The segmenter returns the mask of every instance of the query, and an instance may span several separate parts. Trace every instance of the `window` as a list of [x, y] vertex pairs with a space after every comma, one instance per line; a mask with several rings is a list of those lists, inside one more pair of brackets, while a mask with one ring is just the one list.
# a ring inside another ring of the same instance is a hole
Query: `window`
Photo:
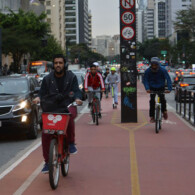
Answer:
[[68, 22], [76, 22], [76, 18], [66, 18], [65, 21]]
[[51, 10], [47, 10], [46, 12], [49, 16], [51, 14]]
[[70, 7], [66, 7], [66, 10], [76, 10], [76, 7], [74, 6]]
[[51, 1], [47, 1], [46, 4], [47, 6], [51, 6]]
[[74, 12], [66, 12], [66, 16], [76, 16], [76, 13]]

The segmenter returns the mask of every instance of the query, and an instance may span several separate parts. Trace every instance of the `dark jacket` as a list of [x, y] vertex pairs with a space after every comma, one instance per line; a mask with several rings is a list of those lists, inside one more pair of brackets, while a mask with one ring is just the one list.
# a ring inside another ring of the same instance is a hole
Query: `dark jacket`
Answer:
[[[54, 73], [55, 72], [52, 72], [48, 75], [44, 77], [41, 87], [40, 91], [39, 92], [39, 96], [41, 100], [41, 105], [44, 112], [63, 112], [69, 104], [73, 102], [76, 98], [81, 99], [82, 97], [82, 95], [78, 85], [77, 77], [70, 71], [66, 71], [64, 78], [63, 92], [61, 93], [60, 94]], [[73, 97], [70, 97], [70, 95], [73, 91]]]
[[152, 72], [151, 68], [148, 68], [145, 72], [143, 82], [146, 90], [148, 90], [152, 88], [156, 88], [156, 89], [160, 88], [164, 88], [165, 87], [165, 83], [166, 79], [167, 81], [168, 90], [171, 91], [172, 89], [172, 83], [169, 75], [166, 69], [163, 68], [159, 66], [159, 68], [157, 72]]

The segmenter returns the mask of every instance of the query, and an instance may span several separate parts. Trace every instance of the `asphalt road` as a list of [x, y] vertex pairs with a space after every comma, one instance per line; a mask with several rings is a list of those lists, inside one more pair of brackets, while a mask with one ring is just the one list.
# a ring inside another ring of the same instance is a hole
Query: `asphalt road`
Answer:
[[[15, 129], [11, 130], [13, 131], [5, 132], [0, 134], [0, 156], [1, 154], [0, 161], [0, 173], [2, 172], [12, 164], [17, 159], [18, 159], [25, 153], [35, 145], [39, 143], [40, 143], [41, 139], [41, 131], [40, 131], [37, 139], [35, 140], [28, 140], [25, 135], [24, 133], [20, 133], [19, 130]], [[87, 102], [85, 101], [82, 106], [79, 106], [78, 109], [78, 113], [86, 106]]]

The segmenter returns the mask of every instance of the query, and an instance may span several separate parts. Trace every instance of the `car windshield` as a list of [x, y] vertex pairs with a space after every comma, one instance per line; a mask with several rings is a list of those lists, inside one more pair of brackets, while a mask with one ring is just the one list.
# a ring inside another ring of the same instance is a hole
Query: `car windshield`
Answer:
[[193, 77], [189, 78], [191, 77], [187, 77], [182, 80], [186, 83], [192, 84], [195, 84], [195, 77]]
[[28, 85], [27, 80], [11, 79], [10, 80], [6, 79], [5, 80], [1, 79], [0, 80], [0, 95], [8, 95], [21, 94], [21, 93], [23, 94], [27, 92], [28, 90]]

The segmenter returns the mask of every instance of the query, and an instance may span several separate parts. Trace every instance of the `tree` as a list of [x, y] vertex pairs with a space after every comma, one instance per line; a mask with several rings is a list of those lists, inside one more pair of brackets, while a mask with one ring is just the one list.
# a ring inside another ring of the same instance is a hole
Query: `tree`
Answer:
[[[179, 10], [176, 14], [176, 22], [175, 20], [174, 24], [176, 31], [181, 31], [189, 33], [189, 38], [194, 38], [195, 36], [195, 10], [192, 8], [190, 8], [186, 10]], [[188, 38], [187, 36], [186, 38]]]
[[43, 61], [43, 59], [47, 61], [52, 61], [54, 55], [57, 54], [65, 54], [65, 52], [62, 48], [58, 41], [57, 41], [53, 35], [51, 35], [46, 39], [47, 43], [46, 45], [41, 47], [39, 46], [38, 53], [36, 49], [34, 53], [32, 53], [32, 55], [31, 59], [34, 60], [38, 60], [42, 59]]
[[46, 16], [45, 14], [41, 14], [40, 16], [36, 16], [33, 12], [25, 12], [21, 10], [20, 9], [18, 13], [14, 13], [11, 9], [9, 14], [4, 14], [0, 13], [0, 26], [2, 29], [2, 49], [4, 54], [6, 55], [10, 55], [13, 57], [14, 65], [14, 69], [18, 72], [19, 70], [21, 59], [23, 55], [29, 53], [33, 53], [39, 48], [41, 44], [41, 40], [49, 31], [49, 24], [43, 21]]
[[78, 59], [78, 62], [81, 64], [85, 64], [87, 67], [91, 62], [98, 61], [102, 61], [102, 62], [106, 61], [105, 57], [98, 53], [96, 53], [92, 51], [91, 50], [87, 45], [82, 43], [83, 44], [80, 44], [74, 45], [70, 47], [70, 57], [73, 63], [76, 60], [74, 59]]

